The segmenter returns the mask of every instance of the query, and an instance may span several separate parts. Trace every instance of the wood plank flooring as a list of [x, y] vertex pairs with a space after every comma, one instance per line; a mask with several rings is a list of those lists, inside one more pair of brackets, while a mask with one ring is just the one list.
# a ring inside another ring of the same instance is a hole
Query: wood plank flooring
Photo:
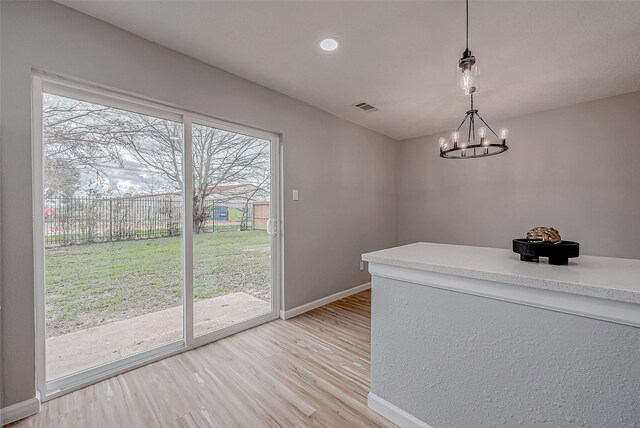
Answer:
[[368, 409], [366, 404], [370, 378], [370, 291], [365, 291], [286, 321], [277, 320], [198, 348], [126, 373], [45, 403], [40, 413], [10, 426], [17, 427], [279, 427], [390, 427], [395, 425]]

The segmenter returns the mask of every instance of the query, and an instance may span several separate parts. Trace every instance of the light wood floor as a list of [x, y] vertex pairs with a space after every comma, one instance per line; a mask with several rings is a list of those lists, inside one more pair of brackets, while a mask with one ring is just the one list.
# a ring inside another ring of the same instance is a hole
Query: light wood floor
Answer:
[[286, 321], [278, 320], [118, 376], [43, 404], [40, 414], [10, 425], [24, 427], [257, 427], [388, 427], [395, 426], [366, 407], [370, 376], [370, 292], [366, 291]]

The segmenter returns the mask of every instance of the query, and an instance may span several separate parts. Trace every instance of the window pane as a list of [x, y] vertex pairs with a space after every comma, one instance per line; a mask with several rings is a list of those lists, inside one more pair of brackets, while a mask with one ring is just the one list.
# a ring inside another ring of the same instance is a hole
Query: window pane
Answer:
[[266, 229], [270, 210], [270, 141], [197, 124], [192, 127], [194, 192], [193, 210], [194, 306], [194, 335], [201, 335], [271, 311], [272, 286], [271, 281], [271, 239]]
[[182, 124], [167, 120], [50, 94], [43, 94], [45, 277], [47, 380], [129, 356], [182, 338], [183, 273], [182, 268]]

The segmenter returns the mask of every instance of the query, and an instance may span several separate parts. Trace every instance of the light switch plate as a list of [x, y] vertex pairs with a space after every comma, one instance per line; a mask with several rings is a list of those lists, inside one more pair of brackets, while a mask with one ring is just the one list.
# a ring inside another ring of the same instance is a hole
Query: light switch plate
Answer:
[[293, 189], [295, 190], [292, 190], [292, 195], [293, 201], [298, 201], [299, 199], [299, 193], [297, 189]]

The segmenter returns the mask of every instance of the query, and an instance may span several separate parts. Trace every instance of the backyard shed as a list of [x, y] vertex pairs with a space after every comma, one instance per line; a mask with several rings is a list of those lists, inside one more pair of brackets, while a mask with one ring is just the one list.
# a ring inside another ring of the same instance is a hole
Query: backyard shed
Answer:
[[267, 222], [270, 217], [270, 206], [269, 202], [253, 202], [253, 230], [267, 230]]

